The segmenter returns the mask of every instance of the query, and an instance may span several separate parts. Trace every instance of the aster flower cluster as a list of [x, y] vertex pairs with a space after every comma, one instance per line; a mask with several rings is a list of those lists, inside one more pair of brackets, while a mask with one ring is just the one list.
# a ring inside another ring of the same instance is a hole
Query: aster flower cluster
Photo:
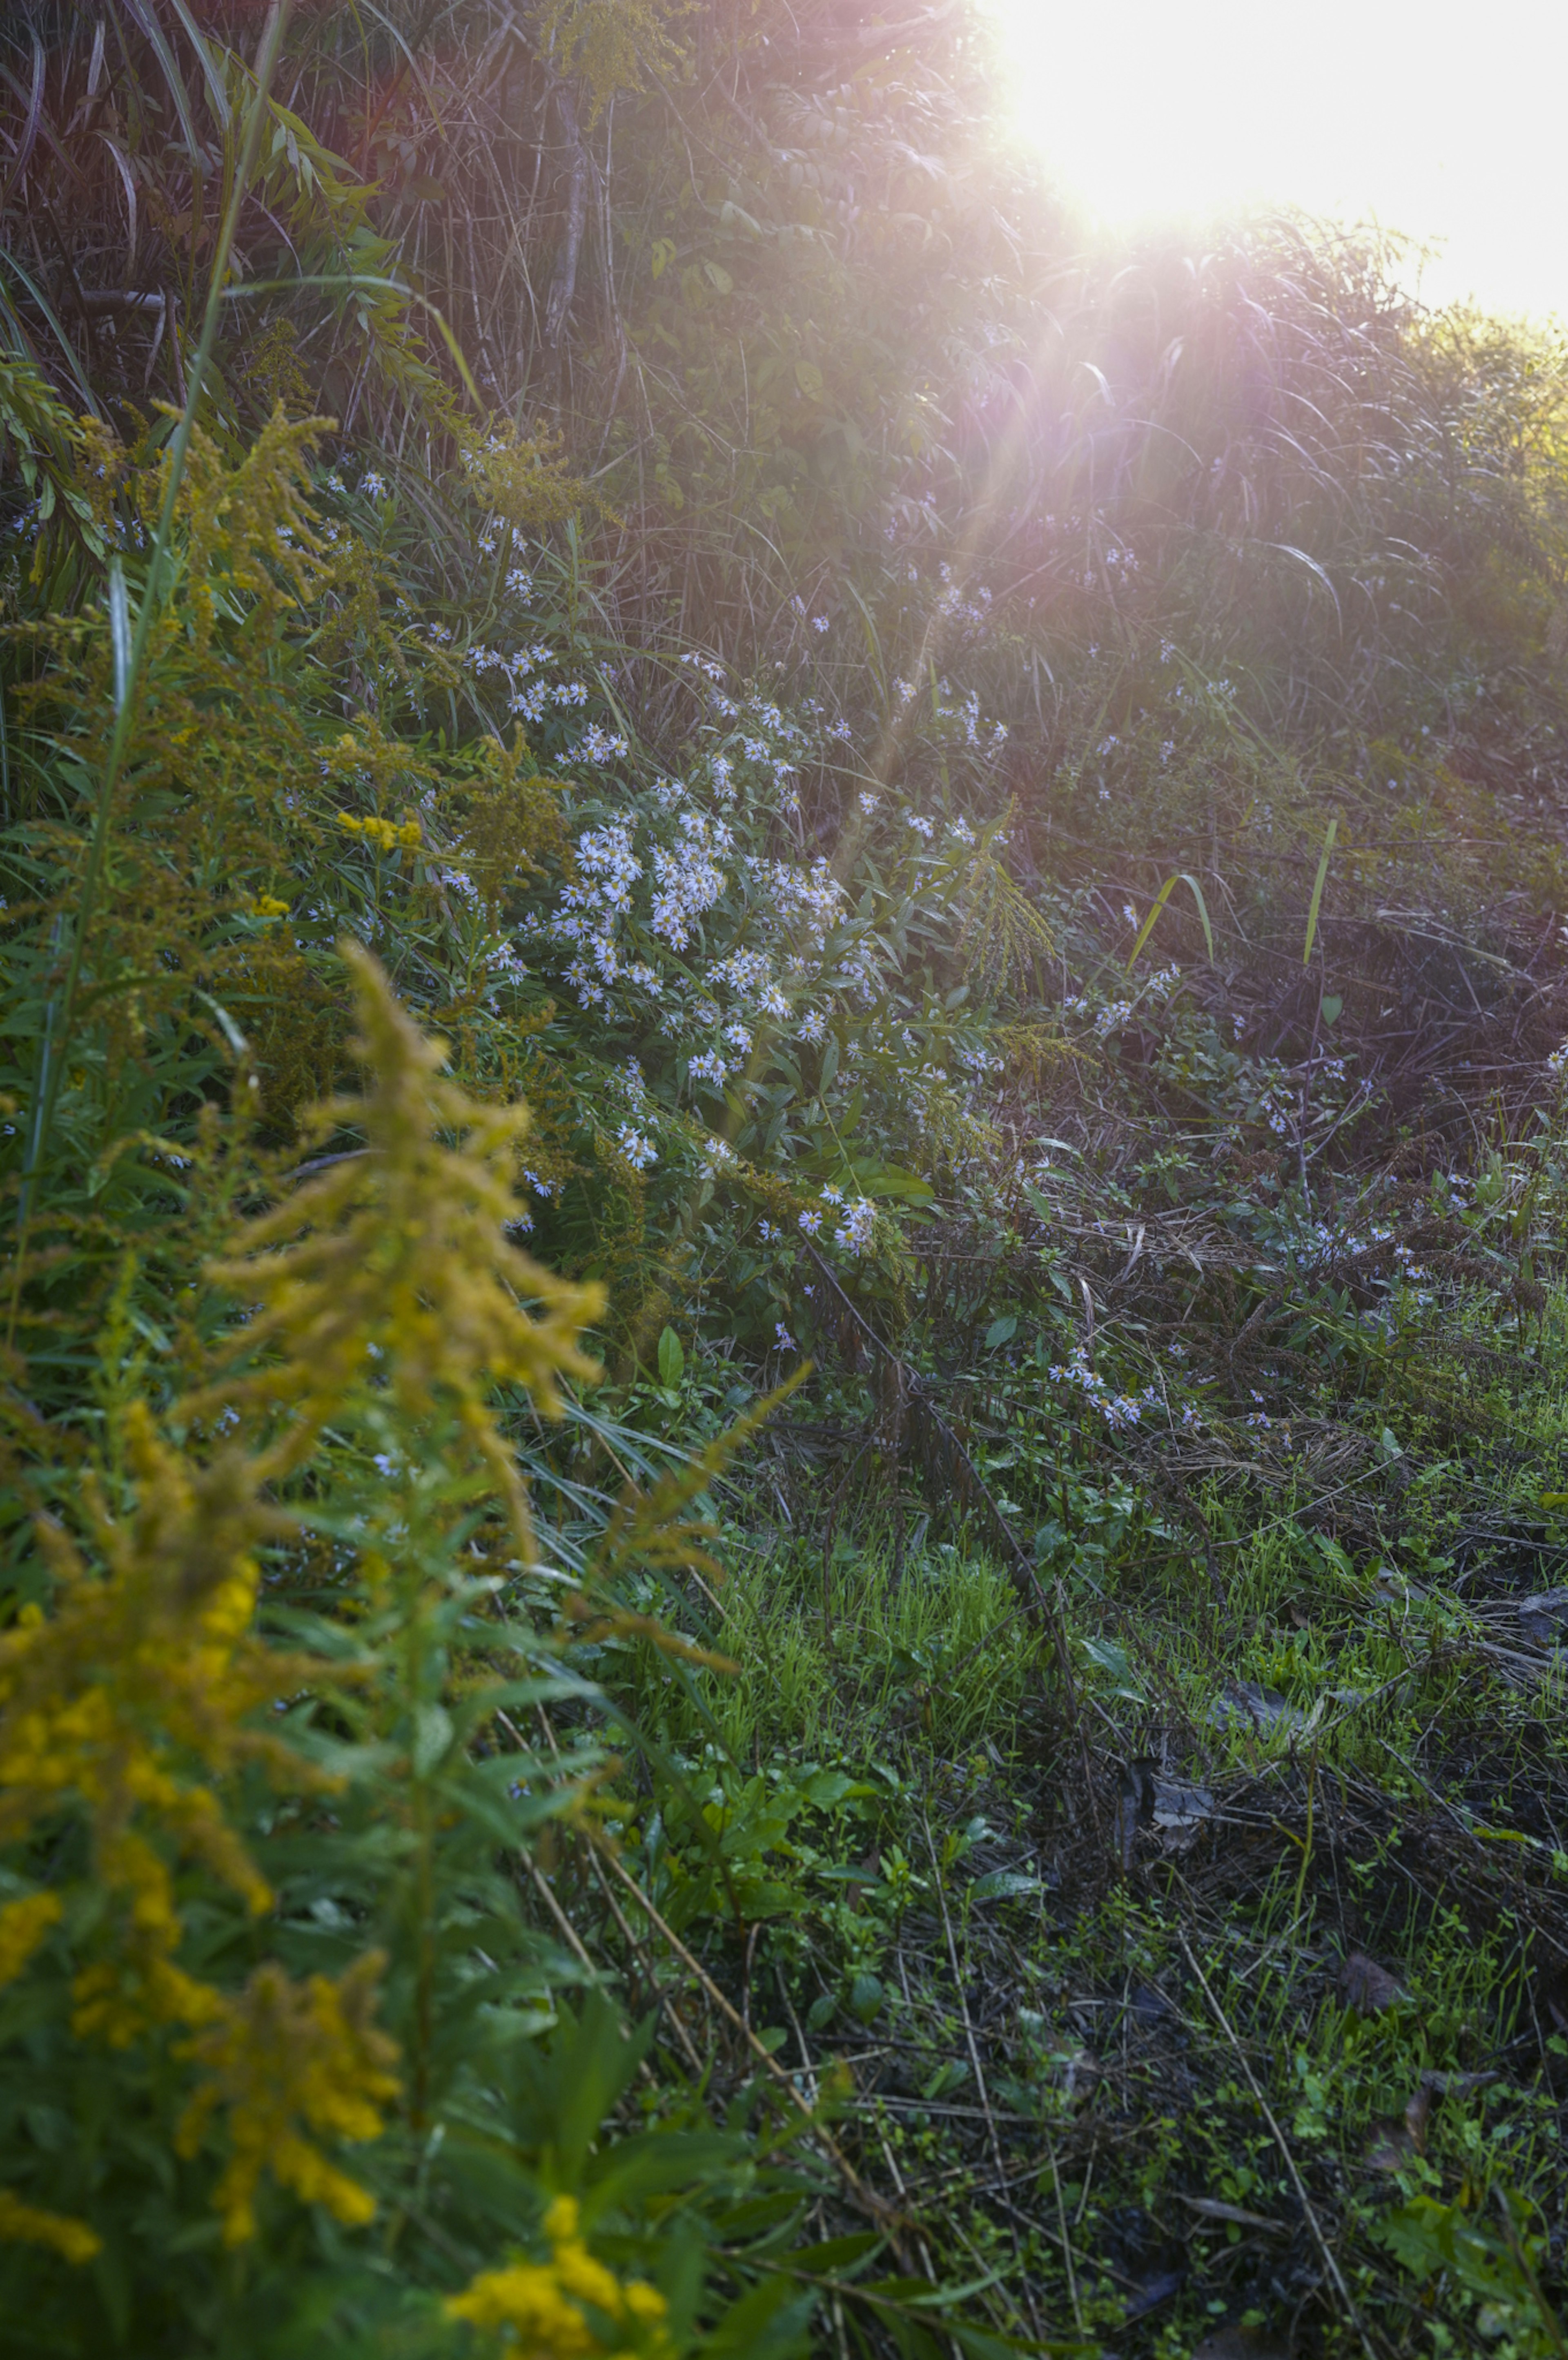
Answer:
[[1066, 1362], [1051, 1365], [1047, 1372], [1052, 1382], [1075, 1386], [1113, 1431], [1127, 1429], [1139, 1424], [1144, 1409], [1159, 1407], [1160, 1399], [1158, 1388], [1150, 1384], [1140, 1394], [1113, 1393], [1107, 1382], [1090, 1365], [1084, 1346], [1077, 1344]]
[[629, 744], [624, 734], [607, 730], [596, 721], [591, 721], [583, 737], [572, 749], [571, 759], [574, 762], [601, 767], [610, 762], [626, 759], [629, 753]]
[[644, 870], [633, 849], [631, 827], [623, 822], [584, 830], [576, 842], [576, 862], [580, 881], [564, 887], [551, 929], [557, 939], [578, 946], [566, 973], [585, 1007], [607, 1000], [608, 988], [620, 978], [624, 965], [616, 936], [617, 920], [630, 911], [632, 888]]
[[653, 931], [677, 951], [687, 948], [694, 925], [722, 897], [727, 880], [715, 858], [730, 850], [734, 835], [724, 823], [691, 807], [678, 815], [679, 835], [674, 847], [657, 847], [652, 854], [655, 889], [650, 923]]

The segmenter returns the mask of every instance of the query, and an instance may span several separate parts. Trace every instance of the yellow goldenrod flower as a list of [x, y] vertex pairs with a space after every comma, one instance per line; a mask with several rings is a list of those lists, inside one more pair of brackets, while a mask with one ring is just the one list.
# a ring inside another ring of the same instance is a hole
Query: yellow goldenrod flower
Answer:
[[[553, 2200], [544, 2215], [543, 2232], [553, 2251], [550, 2264], [521, 2263], [479, 2275], [463, 2292], [445, 2302], [446, 2315], [482, 2327], [506, 2329], [506, 2360], [599, 2360], [613, 2350], [596, 2336], [580, 2305], [585, 2302], [623, 2330], [651, 2332], [639, 2337], [641, 2348], [658, 2355], [669, 2346], [660, 2328], [668, 2311], [664, 2297], [646, 2279], [623, 2283], [590, 2253], [579, 2234], [580, 2212], [576, 2199], [563, 2193]], [[613, 2360], [629, 2360], [629, 2356], [615, 2353]]]
[[375, 2200], [361, 2185], [333, 2165], [299, 2128], [300, 2123], [317, 2136], [352, 2142], [373, 2141], [384, 2129], [380, 2108], [397, 2094], [394, 2043], [372, 2023], [382, 1955], [367, 1952], [336, 1983], [320, 1974], [295, 1984], [275, 1962], [259, 1968], [241, 1994], [224, 2001], [218, 2019], [182, 2046], [180, 2053], [196, 2060], [206, 2071], [176, 2131], [176, 2150], [188, 2158], [199, 2149], [214, 2110], [223, 2105], [231, 2153], [214, 2200], [223, 2216], [224, 2243], [241, 2244], [256, 2234], [255, 2192], [265, 2171], [305, 2202], [319, 2202], [346, 2225], [364, 2225], [375, 2215]]
[[53, 1925], [59, 1922], [63, 1907], [57, 1894], [43, 1892], [16, 1900], [0, 1908], [0, 1988], [16, 1978]]
[[371, 954], [351, 943], [342, 952], [354, 977], [360, 1023], [359, 1053], [373, 1078], [365, 1097], [332, 1100], [305, 1119], [305, 1134], [325, 1136], [342, 1126], [360, 1131], [372, 1152], [324, 1170], [241, 1233], [235, 1253], [212, 1273], [258, 1309], [231, 1347], [251, 1365], [245, 1377], [229, 1376], [186, 1405], [191, 1410], [293, 1408], [285, 1464], [296, 1464], [373, 1364], [387, 1374], [404, 1411], [425, 1417], [441, 1403], [455, 1413], [510, 1510], [523, 1552], [532, 1554], [526, 1502], [513, 1457], [496, 1431], [487, 1398], [495, 1381], [519, 1382], [544, 1415], [560, 1415], [559, 1378], [598, 1374], [577, 1338], [603, 1309], [603, 1289], [562, 1281], [505, 1239], [517, 1208], [512, 1183], [516, 1145], [528, 1125], [527, 1109], [478, 1103], [440, 1075], [446, 1045], [423, 1036], [400, 1007]]
[[93, 2259], [102, 2247], [102, 2239], [86, 2223], [26, 2204], [8, 2191], [0, 2190], [0, 2240], [37, 2244], [50, 2247], [70, 2263], [80, 2265]]

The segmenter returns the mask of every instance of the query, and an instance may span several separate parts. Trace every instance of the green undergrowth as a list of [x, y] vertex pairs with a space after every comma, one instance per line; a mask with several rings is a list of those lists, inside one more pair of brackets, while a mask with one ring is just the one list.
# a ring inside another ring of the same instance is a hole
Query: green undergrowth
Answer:
[[0, 33], [0, 2306], [17, 2352], [558, 2360], [1061, 2355], [1063, 2360], [1543, 2360], [1564, 2346], [1568, 1858], [1561, 1638], [1568, 1629], [1568, 965], [1561, 768], [1568, 713], [1568, 367], [1550, 335], [1410, 302], [1385, 242], [1272, 219], [1218, 225], [1202, 252], [1088, 239], [999, 132], [984, 13], [593, 0], [354, 12], [110, 0], [97, 16], [38, 5]]

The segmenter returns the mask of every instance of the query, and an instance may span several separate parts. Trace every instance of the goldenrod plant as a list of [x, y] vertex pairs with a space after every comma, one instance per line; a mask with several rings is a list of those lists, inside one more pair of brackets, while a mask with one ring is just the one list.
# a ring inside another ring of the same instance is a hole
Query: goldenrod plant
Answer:
[[[575, 2038], [601, 2055], [597, 2083], [579, 2054], [561, 2096], [578, 2127], [553, 2129], [549, 2105], [507, 2106], [517, 2044], [550, 2046], [561, 1991], [583, 1971], [528, 1927], [517, 1880], [548, 1822], [585, 1808], [594, 1775], [592, 1742], [544, 1755], [519, 1738], [513, 1718], [593, 1699], [539, 1626], [511, 1604], [513, 1573], [536, 1562], [521, 1488], [487, 1408], [488, 1387], [511, 1380], [542, 1410], [593, 1368], [579, 1340], [602, 1298], [556, 1280], [506, 1244], [506, 1159], [524, 1112], [482, 1108], [441, 1076], [441, 1052], [408, 1022], [366, 953], [351, 952], [368, 1092], [321, 1109], [317, 1124], [361, 1133], [364, 1146], [242, 1229], [210, 1274], [233, 1305], [203, 1379], [154, 1415], [140, 1396], [114, 1411], [71, 1513], [38, 1520], [54, 1592], [0, 1640], [0, 1763], [7, 2175], [0, 2218], [6, 2312], [42, 2351], [97, 2336], [263, 2351], [322, 2347], [428, 2284], [430, 2340], [460, 2256], [474, 2256], [475, 2285], [445, 2300], [449, 2322], [510, 2322], [550, 2352], [681, 2348], [701, 2296], [681, 2240], [678, 2295], [596, 2261], [578, 2229], [581, 2183], [559, 2186], [542, 2219], [550, 2263], [477, 2265], [526, 2228], [536, 2171], [582, 2173], [593, 2133], [641, 2049], [597, 1999]], [[745, 2146], [672, 2134], [633, 2181], [684, 2193], [744, 2164]], [[390, 2234], [405, 2254], [389, 2280], [380, 2259]]]
[[819, 0], [458, 0], [438, 8], [26, 0], [0, 20], [0, 2336], [24, 2353], [854, 2354], [1428, 2355], [1561, 2351], [1568, 1861], [1562, 1801], [1565, 966], [1560, 778], [1568, 713], [1568, 367], [1552, 333], [1415, 304], [1393, 240], [1278, 217], [1126, 238], [1091, 232], [1002, 125], [993, 11]]

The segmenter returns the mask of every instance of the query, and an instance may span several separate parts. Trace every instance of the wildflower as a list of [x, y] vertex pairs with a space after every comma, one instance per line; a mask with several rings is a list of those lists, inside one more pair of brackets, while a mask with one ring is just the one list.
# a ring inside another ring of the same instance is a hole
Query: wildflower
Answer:
[[561, 2195], [549, 2206], [542, 2227], [552, 2252], [550, 2264], [519, 2263], [480, 2274], [461, 2294], [446, 2299], [445, 2316], [480, 2328], [507, 2331], [502, 2360], [585, 2360], [605, 2350], [581, 2306], [584, 2304], [614, 2322], [623, 2337], [661, 2328], [667, 2308], [664, 2297], [647, 2280], [621, 2281], [592, 2255], [579, 2233], [579, 2206], [574, 2199]]
[[79, 2266], [92, 2260], [102, 2249], [102, 2238], [84, 2222], [27, 2204], [8, 2190], [0, 2190], [0, 2242], [28, 2243], [51, 2248], [68, 2262]]
[[63, 1914], [63, 1904], [57, 1894], [46, 1890], [12, 1901], [0, 1908], [0, 1988], [17, 1979], [42, 1941]]
[[906, 815], [907, 824], [910, 829], [925, 839], [930, 839], [933, 833], [933, 824], [930, 819], [920, 815], [910, 814]]
[[775, 1325], [776, 1348], [782, 1351], [791, 1351], [798, 1349], [797, 1343], [783, 1322], [779, 1322]]
[[[373, 1078], [363, 1097], [333, 1100], [306, 1116], [307, 1138], [349, 1124], [361, 1131], [373, 1153], [320, 1172], [241, 1232], [234, 1253], [214, 1271], [257, 1310], [234, 1338], [231, 1357], [243, 1374], [223, 1376], [221, 1399], [293, 1409], [289, 1448], [296, 1464], [361, 1373], [371, 1345], [385, 1349], [389, 1381], [407, 1411], [426, 1415], [439, 1396], [460, 1404], [465, 1428], [507, 1506], [525, 1547], [529, 1524], [514, 1457], [495, 1429], [486, 1399], [496, 1380], [519, 1382], [546, 1416], [560, 1415], [558, 1377], [597, 1373], [576, 1339], [603, 1309], [602, 1291], [557, 1279], [503, 1237], [517, 1208], [512, 1184], [515, 1153], [528, 1120], [526, 1109], [478, 1103], [440, 1075], [445, 1044], [419, 1034], [367, 951], [348, 944], [342, 953], [354, 976], [360, 1024], [358, 1050]], [[211, 1390], [191, 1406], [210, 1406]]]
[[775, 1225], [765, 1219], [759, 1223], [759, 1236], [764, 1243], [776, 1243], [780, 1240], [782, 1233]]
[[831, 628], [831, 622], [829, 617], [825, 616], [819, 616], [811, 617], [811, 628], [820, 634], [825, 633]]
[[876, 1219], [876, 1207], [870, 1200], [861, 1197], [845, 1206], [835, 1239], [839, 1245], [855, 1255], [865, 1254], [872, 1242]]
[[814, 1236], [820, 1231], [822, 1225], [822, 1214], [813, 1208], [801, 1211], [798, 1218], [798, 1227], [808, 1236]]
[[617, 1135], [619, 1149], [626, 1161], [637, 1171], [646, 1170], [658, 1161], [657, 1150], [645, 1133], [628, 1124], [622, 1126]]
[[707, 1081], [716, 1088], [723, 1085], [730, 1070], [724, 1059], [714, 1051], [702, 1051], [691, 1056], [688, 1065], [688, 1075], [695, 1080]]
[[713, 857], [731, 842], [729, 828], [691, 810], [681, 815], [680, 825], [684, 841], [674, 847], [657, 847], [653, 855], [655, 890], [650, 920], [651, 929], [677, 950], [686, 948], [693, 924], [722, 897], [727, 880]]
[[372, 2023], [383, 1953], [366, 1952], [335, 1983], [320, 1973], [295, 1984], [275, 1962], [264, 1963], [217, 2019], [180, 2047], [206, 2070], [176, 2130], [176, 2151], [188, 2158], [199, 2152], [210, 2117], [221, 2103], [231, 2152], [214, 2196], [227, 2245], [244, 2243], [256, 2234], [255, 2194], [264, 2170], [308, 2203], [320, 2203], [347, 2226], [363, 2226], [375, 2216], [376, 2202], [367, 2191], [332, 2163], [299, 2126], [335, 2140], [367, 2141], [381, 2136], [383, 2104], [397, 2095], [400, 2084], [391, 2070], [396, 2045]]
[[394, 823], [379, 816], [356, 817], [341, 810], [337, 814], [338, 824], [349, 834], [357, 836], [373, 844], [381, 851], [387, 852], [399, 848], [417, 849], [423, 841], [421, 826], [417, 819], [408, 816], [401, 823]]
[[611, 761], [625, 759], [629, 752], [628, 741], [623, 734], [608, 732], [596, 722], [591, 722], [583, 738], [573, 750], [572, 759], [596, 765], [603, 765]]
[[379, 499], [387, 496], [389, 488], [387, 480], [377, 470], [367, 470], [362, 476], [359, 487], [362, 494], [374, 499]]
[[829, 1205], [837, 1206], [843, 1204], [843, 1193], [837, 1186], [831, 1185], [824, 1185], [822, 1193], [823, 1201]]

